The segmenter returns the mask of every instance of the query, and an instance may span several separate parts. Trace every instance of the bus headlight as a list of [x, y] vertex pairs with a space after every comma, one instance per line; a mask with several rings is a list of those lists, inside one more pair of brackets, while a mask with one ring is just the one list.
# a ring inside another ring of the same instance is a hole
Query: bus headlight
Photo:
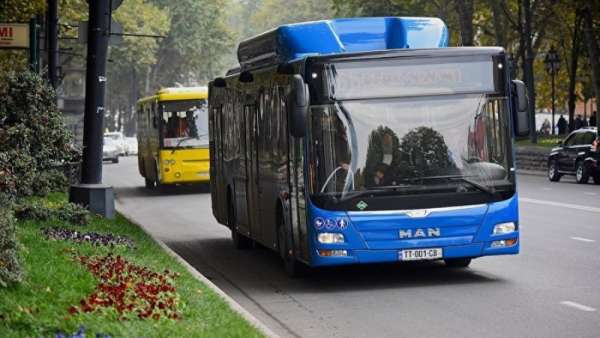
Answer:
[[340, 243], [344, 243], [345, 240], [343, 234], [339, 233], [319, 233], [318, 235], [318, 239], [319, 243], [326, 244]]
[[173, 165], [177, 162], [173, 159], [168, 159], [163, 161], [164, 165]]
[[516, 229], [516, 224], [513, 222], [506, 222], [504, 223], [500, 223], [495, 225], [493, 230], [493, 234], [496, 235], [510, 233], [515, 231]]

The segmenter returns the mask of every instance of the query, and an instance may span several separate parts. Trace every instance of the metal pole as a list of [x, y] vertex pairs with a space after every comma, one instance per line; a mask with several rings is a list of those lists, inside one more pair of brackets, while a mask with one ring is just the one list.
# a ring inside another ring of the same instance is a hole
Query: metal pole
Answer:
[[555, 75], [554, 66], [553, 64], [551, 68], [552, 88], [552, 135], [555, 135], [555, 129], [554, 131], [555, 121]]
[[30, 46], [29, 51], [29, 63], [31, 71], [36, 72], [34, 73], [39, 73], [38, 51], [37, 24], [37, 20], [35, 17], [30, 20], [29, 26], [30, 24], [30, 33], [29, 42]]
[[84, 123], [82, 178], [82, 184], [100, 184], [102, 180], [102, 157], [103, 135], [102, 131], [104, 116], [104, 99], [106, 79], [106, 62], [108, 43], [108, 36], [107, 32], [109, 16], [108, 0], [89, 0], [88, 46], [86, 80], [86, 89]]
[[70, 189], [69, 200], [87, 207], [91, 211], [108, 218], [113, 218], [115, 214], [114, 205], [114, 193], [111, 186], [102, 185], [102, 161], [104, 106], [104, 101], [106, 78], [106, 68], [108, 41], [109, 2], [105, 0], [89, 0], [88, 49], [87, 58], [85, 110], [84, 115], [83, 158], [81, 170], [81, 184], [72, 185]]
[[58, 60], [59, 56], [58, 51], [58, 0], [48, 0], [47, 17], [47, 32], [48, 54], [48, 78], [51, 86], [56, 90], [58, 83]]

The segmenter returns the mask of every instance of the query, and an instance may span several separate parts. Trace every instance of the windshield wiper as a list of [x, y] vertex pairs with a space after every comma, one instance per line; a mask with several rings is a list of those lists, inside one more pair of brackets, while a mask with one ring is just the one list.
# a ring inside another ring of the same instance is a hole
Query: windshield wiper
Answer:
[[412, 187], [416, 187], [413, 185], [393, 185], [391, 186], [379, 186], [375, 189], [360, 191], [356, 191], [351, 193], [347, 193], [340, 198], [335, 200], [337, 202], [343, 202], [355, 198], [367, 195], [377, 194], [375, 195], [387, 194], [399, 191], [403, 188]]
[[410, 182], [412, 183], [421, 181], [421, 182], [425, 181], [444, 180], [456, 180], [467, 184], [482, 192], [489, 194], [490, 196], [494, 196], [495, 190], [489, 188], [477, 182], [468, 178], [475, 176], [457, 175], [445, 175], [443, 176], [433, 176], [425, 177], [407, 178], [399, 180], [405, 182]]
[[466, 183], [471, 186], [482, 192], [486, 193], [493, 197], [495, 193], [495, 189], [491, 188], [489, 188], [486, 186], [475, 181], [469, 179], [465, 176], [456, 176], [458, 177], [451, 178], [451, 179], [460, 181]]
[[175, 153], [175, 151], [179, 148], [182, 143], [186, 141], [195, 138], [193, 137], [188, 137], [190, 136], [182, 138], [181, 138], [173, 149], [171, 153], [171, 154]]
[[171, 153], [172, 154], [179, 148], [182, 143], [188, 140], [193, 139], [198, 139], [198, 140], [202, 137], [208, 136], [208, 133], [206, 133], [194, 137], [192, 136], [188, 136], [180, 139], [176, 145], [173, 149]]

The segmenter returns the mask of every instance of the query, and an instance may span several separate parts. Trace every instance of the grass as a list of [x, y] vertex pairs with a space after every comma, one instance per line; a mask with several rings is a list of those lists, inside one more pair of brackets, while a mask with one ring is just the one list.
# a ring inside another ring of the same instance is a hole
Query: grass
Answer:
[[538, 139], [536, 144], [531, 143], [531, 140], [528, 138], [521, 139], [516, 141], [517, 146], [534, 146], [546, 148], [553, 148], [557, 146], [558, 141], [562, 140], [564, 136], [538, 136]]
[[[231, 310], [223, 300], [191, 275], [174, 259], [167, 254], [143, 231], [120, 215], [114, 220], [107, 220], [94, 216], [88, 226], [74, 226], [58, 221], [27, 221], [19, 223], [17, 233], [21, 246], [20, 253], [25, 272], [23, 283], [0, 289], [0, 337], [27, 337], [54, 336], [59, 330], [72, 335], [83, 325], [87, 336], [94, 337], [98, 332], [115, 337], [257, 337], [262, 335], [239, 315]], [[68, 252], [74, 249], [78, 254], [91, 256], [109, 254], [120, 255], [132, 262], [146, 266], [158, 272], [168, 269], [181, 274], [175, 281], [175, 286], [180, 297], [182, 319], [149, 319], [119, 320], [115, 314], [81, 313], [71, 315], [68, 310], [71, 305], [76, 306], [94, 290], [98, 282], [83, 266], [75, 262]], [[120, 246], [113, 248], [95, 246], [62, 241], [48, 241], [41, 233], [41, 228], [58, 226], [85, 232], [92, 231], [127, 236], [135, 241], [135, 249]], [[44, 203], [63, 203], [67, 197], [63, 194], [51, 194]]]

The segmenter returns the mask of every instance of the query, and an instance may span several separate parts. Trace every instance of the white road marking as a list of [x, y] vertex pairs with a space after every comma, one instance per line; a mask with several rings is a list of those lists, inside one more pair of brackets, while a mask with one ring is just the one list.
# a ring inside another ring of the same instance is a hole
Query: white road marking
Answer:
[[535, 199], [523, 197], [519, 197], [520, 201], [529, 203], [546, 205], [560, 207], [573, 209], [592, 212], [600, 213], [600, 207], [595, 207], [582, 205], [572, 204], [566, 203]]
[[593, 192], [583, 192], [583, 194], [591, 196], [594, 196], [598, 194], [594, 192]]
[[569, 301], [561, 301], [560, 304], [578, 309], [579, 310], [589, 312], [595, 312], [596, 310], [595, 308], [580, 304], [575, 302]]
[[543, 188], [542, 189], [542, 190], [549, 191], [553, 190], [552, 189], [552, 188], [545, 187]]
[[584, 242], [588, 242], [591, 243], [596, 242], [596, 240], [590, 239], [579, 237], [570, 237], [571, 239]]

